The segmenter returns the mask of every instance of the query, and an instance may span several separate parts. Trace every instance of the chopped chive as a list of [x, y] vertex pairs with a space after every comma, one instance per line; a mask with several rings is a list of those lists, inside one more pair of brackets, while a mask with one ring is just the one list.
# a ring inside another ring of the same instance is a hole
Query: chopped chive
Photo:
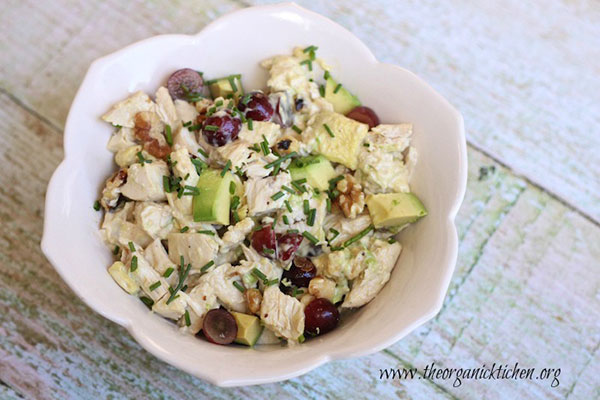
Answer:
[[188, 121], [181, 124], [183, 125], [181, 126], [185, 127], [189, 127], [192, 123], [192, 121]]
[[247, 120], [248, 128], [251, 132], [253, 129], [253, 120], [249, 118]]
[[220, 177], [224, 177], [227, 172], [231, 168], [232, 162], [231, 164], [231, 160], [228, 160], [220, 175], [222, 176]]
[[244, 95], [241, 100], [242, 104], [246, 105], [250, 102], [251, 98], [251, 95], [248, 93]]
[[277, 223], [277, 218], [278, 218], [276, 214], [272, 223], [272, 227], [274, 230], [274, 228]]
[[131, 241], [129, 241], [128, 243], [129, 249], [132, 251], [130, 252], [135, 252], [136, 250], [133, 242]]
[[362, 231], [360, 232], [356, 235], [344, 242], [343, 247], [347, 247], [357, 241], [361, 239], [374, 229], [374, 225], [370, 225]]
[[232, 210], [236, 210], [238, 207], [240, 203], [240, 197], [238, 196], [233, 196], [230, 207]]
[[184, 261], [183, 256], [180, 256], [181, 265], [180, 266], [180, 273], [179, 280], [178, 284], [171, 294], [169, 298], [166, 302], [167, 305], [171, 302], [176, 298], [176, 293], [182, 288], [191, 268], [191, 264], [188, 264], [186, 268], [184, 270]]
[[316, 215], [316, 209], [312, 208], [309, 212], [307, 220], [307, 224], [310, 226], [313, 226], [315, 221]]
[[198, 124], [196, 125], [192, 125], [188, 127], [188, 130], [191, 131], [197, 131], [201, 129], [202, 127], [202, 125]]
[[310, 210], [310, 207], [309, 202], [306, 198], [303, 202], [304, 215], [305, 213], [307, 216]]
[[364, 143], [363, 146], [366, 147], [370, 147], [370, 144], [368, 143]]
[[233, 76], [227, 77], [230, 84], [231, 88], [233, 91], [233, 92], [237, 92], [237, 86], [235, 82], [235, 80]]
[[293, 194], [297, 193], [294, 190], [285, 185], [282, 185], [281, 188], [289, 193]]
[[181, 289], [182, 292], [184, 292], [188, 289], [188, 285], [184, 285]]
[[191, 161], [195, 168], [198, 175], [201, 175], [203, 170], [207, 167], [207, 164], [198, 158], [192, 158]]
[[326, 208], [327, 212], [331, 212], [331, 208], [332, 206], [331, 201], [328, 196], [326, 199]]
[[327, 124], [323, 124], [324, 127], [327, 132], [332, 138], [336, 136], [334, 134], [328, 125]]
[[398, 241], [393, 237], [389, 237], [391, 238], [388, 238], [387, 242], [390, 244], [396, 243]]
[[339, 251], [344, 249], [344, 247], [340, 246], [336, 246], [338, 247], [331, 247], [331, 249], [329, 250], [334, 251]]
[[340, 234], [340, 232], [333, 228], [330, 228], [330, 232], [331, 232], [335, 235], [329, 240], [332, 241]]
[[237, 281], [233, 281], [232, 283], [234, 287], [236, 287], [239, 291], [243, 293], [245, 292], [245, 288]]
[[323, 77], [326, 81], [330, 76], [330, 75], [329, 71], [326, 70], [324, 73]]
[[188, 185], [184, 185], [183, 189], [188, 190], [182, 194], [184, 195], [189, 195], [196, 196], [200, 194], [200, 189], [196, 187]]
[[166, 140], [168, 145], [171, 146], [173, 145], [173, 139], [171, 126], [167, 124], [165, 127], [165, 132]]
[[101, 206], [100, 207], [100, 202], [97, 200], [96, 200], [93, 205], [93, 207], [95, 211], [99, 211]]
[[258, 144], [253, 144], [255, 145], [247, 147], [249, 148], [249, 149], [259, 153], [261, 150]]
[[183, 187], [179, 187], [177, 191], [177, 197], [180, 198], [182, 197], [184, 193], [184, 189]]
[[317, 46], [311, 45], [303, 49], [303, 52], [306, 53], [307, 53], [312, 51], [313, 52], [317, 50], [318, 48]]
[[269, 163], [264, 166], [265, 169], [268, 169], [275, 166], [280, 164], [284, 161], [291, 158], [298, 154], [295, 152], [291, 152], [281, 157], [276, 160]]
[[276, 164], [278, 165], [275, 165], [274, 170], [273, 168], [272, 176], [276, 176], [279, 173], [280, 169], [280, 164]]
[[341, 83], [338, 83], [334, 89], [333, 92], [335, 94], [341, 89], [342, 85]]
[[302, 178], [300, 179], [293, 181], [297, 183], [299, 184], [302, 184], [307, 183], [307, 179], [306, 178]]
[[163, 187], [167, 193], [170, 193], [174, 190], [171, 190], [171, 183], [170, 185], [171, 180], [168, 176], [164, 175], [163, 176]]
[[207, 271], [210, 267], [211, 267], [216, 263], [212, 260], [211, 260], [200, 269], [201, 273], [203, 273]]
[[296, 181], [292, 181], [291, 183], [294, 188], [299, 192], [302, 193], [306, 192], [306, 191], [305, 187], [300, 184]]
[[270, 152], [269, 148], [268, 143], [263, 141], [263, 142], [260, 143], [260, 145], [262, 149], [263, 153], [265, 156], [269, 154]]
[[283, 215], [282, 218], [283, 222], [287, 225], [289, 225], [290, 224], [287, 215]]
[[205, 130], [212, 131], [218, 131], [219, 129], [219, 127], [215, 125], [205, 125], [203, 129]]
[[174, 268], [172, 267], [170, 267], [164, 272], [163, 277], [168, 278], [171, 276], [174, 271]]
[[212, 231], [208, 230], [198, 230], [197, 233], [202, 234], [204, 234], [213, 236], [216, 234]]
[[186, 308], [184, 316], [186, 326], [188, 326], [188, 328], [191, 324], [191, 321], [189, 312]]
[[187, 180], [189, 178], [190, 174], [191, 173], [187, 173], [184, 177], [183, 180]]
[[223, 100], [219, 99], [219, 100], [215, 102], [215, 104], [218, 108], [219, 107], [223, 105]]
[[285, 195], [283, 192], [280, 191], [271, 196], [271, 198], [275, 201], [279, 199]]
[[117, 255], [119, 251], [119, 249], [120, 249], [118, 245], [116, 245], [112, 252], [115, 255]]
[[300, 134], [302, 133], [302, 131], [299, 127], [294, 124], [291, 128], [297, 133]]
[[300, 233], [299, 232], [299, 230], [297, 229], [289, 229], [285, 232], [292, 234]]
[[240, 220], [240, 218], [237, 212], [233, 212], [232, 215], [235, 223], [239, 222]]
[[236, 185], [234, 181], [231, 181], [229, 186], [229, 190], [230, 194], [234, 194], [236, 189]]
[[275, 254], [275, 250], [267, 248], [263, 248], [263, 250], [262, 251], [267, 254], [271, 255]]
[[285, 200], [284, 203], [287, 209], [290, 213], [292, 212], [292, 208], [288, 200]]
[[180, 229], [180, 233], [184, 233], [188, 231], [189, 229], [189, 227], [188, 226], [184, 226], [184, 227]]
[[329, 180], [328, 182], [330, 186], [331, 187], [335, 186], [337, 183], [338, 182], [344, 179], [344, 176], [342, 175], [340, 175], [336, 177]]
[[309, 232], [308, 231], [304, 231], [302, 234], [302, 236], [309, 240], [311, 243], [316, 244], [318, 243], [318, 239], [313, 235]]
[[137, 256], [133, 256], [131, 260], [130, 271], [133, 272], [137, 270], [138, 266], [138, 261]]
[[208, 158], [208, 154], [201, 148], [198, 148], [198, 153], [199, 153], [206, 158]]
[[294, 287], [292, 294], [292, 297], [296, 297], [296, 296], [304, 293], [305, 292], [301, 289], [296, 288], [298, 287]]
[[308, 70], [311, 71], [312, 71], [312, 61], [309, 59], [307, 59], [300, 62], [301, 65], [305, 65], [304, 64], [308, 66]]
[[271, 286], [276, 284], [279, 283], [279, 279], [275, 278], [275, 279], [267, 281], [265, 284], [267, 286]]
[[321, 97], [325, 97], [325, 86], [321, 85], [319, 85], [319, 92], [321, 96]]
[[146, 306], [150, 308], [154, 305], [154, 301], [150, 298], [145, 296], [141, 296], [140, 299]]
[[[264, 282], [266, 282], [268, 279], [266, 275], [262, 272], [256, 268], [253, 268], [251, 271], [252, 275], [253, 275]], [[263, 251], [268, 250], [265, 248], [263, 248]]]
[[161, 286], [162, 283], [159, 281], [156, 282], [149, 286], [149, 290], [152, 291], [156, 290], [157, 288]]

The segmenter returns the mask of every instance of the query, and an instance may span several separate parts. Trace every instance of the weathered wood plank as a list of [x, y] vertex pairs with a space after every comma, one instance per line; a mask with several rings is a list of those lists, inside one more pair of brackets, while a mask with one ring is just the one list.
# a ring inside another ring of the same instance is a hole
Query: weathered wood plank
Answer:
[[[381, 61], [397, 64], [417, 73], [433, 86], [463, 113], [469, 141], [579, 210], [600, 223], [600, 112], [600, 8], [600, 3], [591, 1], [572, 2], [563, 0], [532, 2], [516, 0], [497, 2], [475, 2], [462, 0], [450, 2], [426, 1], [373, 1], [355, 0], [342, 2], [299, 0], [299, 4], [327, 16], [345, 26], [362, 39]], [[250, 4], [278, 2], [274, 0], [249, 0]]]
[[598, 373], [600, 336], [600, 262], [600, 230], [593, 224], [546, 194], [499, 169], [485, 180], [477, 180], [479, 166], [491, 164], [491, 159], [470, 150], [470, 177], [467, 197], [458, 217], [461, 239], [458, 265], [444, 309], [434, 320], [387, 350], [392, 355], [421, 368], [434, 361], [441, 367], [476, 367], [494, 363], [513, 364], [518, 361], [523, 367], [561, 368], [560, 385], [555, 388], [550, 387], [550, 381], [517, 381], [492, 384], [486, 381], [468, 381], [458, 388], [452, 388], [452, 381], [436, 381], [448, 391], [460, 398], [555, 398], [564, 398], [571, 394], [575, 398], [596, 398], [600, 392], [600, 383], [591, 376]]
[[[419, 395], [440, 398], [453, 398], [430, 382], [415, 385], [404, 382], [379, 381], [379, 368], [389, 367], [391, 360], [383, 352], [358, 360], [334, 362], [290, 382], [236, 389], [216, 388], [165, 364], [140, 348], [122, 328], [102, 318], [83, 305], [66, 286], [41, 254], [39, 243], [42, 229], [43, 199], [46, 184], [52, 171], [62, 157], [61, 135], [17, 105], [5, 95], [0, 95], [0, 120], [11, 135], [0, 135], [4, 173], [0, 177], [0, 216], [4, 228], [0, 240], [0, 379], [19, 393], [30, 398], [103, 398], [111, 396], [119, 398], [208, 398], [221, 399], [245, 397], [320, 398], [352, 398], [354, 393], [377, 393], [379, 398], [395, 398], [399, 393], [411, 397]], [[32, 149], [45, 149], [43, 157], [31, 160]]]

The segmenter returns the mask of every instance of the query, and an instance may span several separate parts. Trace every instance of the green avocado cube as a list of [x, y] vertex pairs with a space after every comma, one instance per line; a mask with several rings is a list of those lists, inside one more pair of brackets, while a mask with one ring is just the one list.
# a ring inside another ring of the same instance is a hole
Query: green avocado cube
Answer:
[[329, 101], [334, 107], [334, 111], [345, 115], [346, 114], [356, 107], [361, 105], [361, 103], [356, 96], [355, 96], [337, 82], [330, 77], [328, 77], [326, 81], [325, 90], [325, 99]]
[[366, 203], [375, 228], [400, 226], [414, 222], [427, 215], [427, 211], [418, 197], [411, 193], [388, 193], [386, 194], [376, 194], [367, 196]]
[[231, 197], [229, 191], [230, 184], [233, 178], [230, 172], [223, 174], [223, 170], [212, 169], [208, 169], [202, 172], [198, 181], [197, 186], [199, 193], [193, 197], [192, 205], [194, 221], [220, 224], [225, 225], [229, 224]]
[[225, 77], [207, 81], [206, 83], [212, 96], [214, 100], [218, 97], [239, 99], [244, 93], [243, 88], [241, 82], [241, 74], [236, 74]]
[[293, 161], [288, 168], [293, 181], [294, 180], [306, 179], [308, 184], [312, 187], [322, 190], [328, 189], [329, 181], [336, 176], [336, 174], [329, 160], [327, 160], [323, 155], [311, 156], [298, 158]]
[[254, 346], [260, 337], [264, 327], [260, 324], [260, 320], [256, 316], [237, 312], [231, 312], [237, 324], [237, 335], [234, 343], [243, 344], [249, 346]]

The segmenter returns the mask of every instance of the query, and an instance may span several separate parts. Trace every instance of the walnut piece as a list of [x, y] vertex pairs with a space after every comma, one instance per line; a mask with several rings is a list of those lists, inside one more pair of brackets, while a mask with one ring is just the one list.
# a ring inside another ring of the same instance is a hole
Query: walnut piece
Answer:
[[245, 298], [248, 306], [249, 311], [253, 314], [258, 314], [260, 311], [262, 300], [262, 296], [259, 290], [255, 289], [247, 289], [244, 293]]
[[343, 179], [338, 182], [336, 187], [340, 194], [335, 201], [347, 218], [354, 218], [364, 210], [365, 204], [365, 196], [362, 190], [361, 184], [350, 174], [345, 174]]

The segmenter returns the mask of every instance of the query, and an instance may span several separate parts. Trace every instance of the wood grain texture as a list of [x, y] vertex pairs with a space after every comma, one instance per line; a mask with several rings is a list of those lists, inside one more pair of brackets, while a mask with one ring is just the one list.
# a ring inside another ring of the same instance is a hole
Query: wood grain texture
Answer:
[[[599, 399], [600, 353], [600, 228], [593, 221], [599, 214], [598, 165], [598, 113], [588, 112], [599, 98], [597, 45], [598, 3], [581, 2], [532, 4], [505, 2], [495, 6], [458, 1], [452, 3], [338, 2], [307, 2], [306, 6], [328, 15], [357, 33], [381, 60], [402, 64], [425, 78], [464, 112], [470, 141], [468, 193], [459, 215], [460, 256], [444, 308], [436, 318], [385, 351], [361, 359], [334, 362], [288, 382], [222, 390], [172, 368], [141, 349], [123, 329], [97, 315], [79, 301], [56, 274], [39, 250], [45, 189], [51, 173], [62, 157], [62, 129], [72, 97], [91, 60], [139, 39], [159, 33], [196, 32], [215, 16], [245, 4], [214, 0], [202, 2], [139, 1], [135, 2], [25, 2], [6, 0], [0, 11], [1, 48], [5, 61], [0, 66], [0, 167], [0, 218], [3, 228], [0, 234], [0, 398], [175, 398], [310, 398], [413, 398], [417, 399], [542, 398]], [[518, 361], [525, 366], [562, 368], [558, 389], [542, 381], [487, 382], [467, 381], [455, 389], [451, 381], [407, 380], [379, 380], [379, 368], [421, 368], [432, 362], [445, 367], [476, 367], [484, 363]], [[563, 203], [530, 182], [541, 185], [567, 202]], [[519, 40], [522, 35], [530, 36], [530, 44]]]

